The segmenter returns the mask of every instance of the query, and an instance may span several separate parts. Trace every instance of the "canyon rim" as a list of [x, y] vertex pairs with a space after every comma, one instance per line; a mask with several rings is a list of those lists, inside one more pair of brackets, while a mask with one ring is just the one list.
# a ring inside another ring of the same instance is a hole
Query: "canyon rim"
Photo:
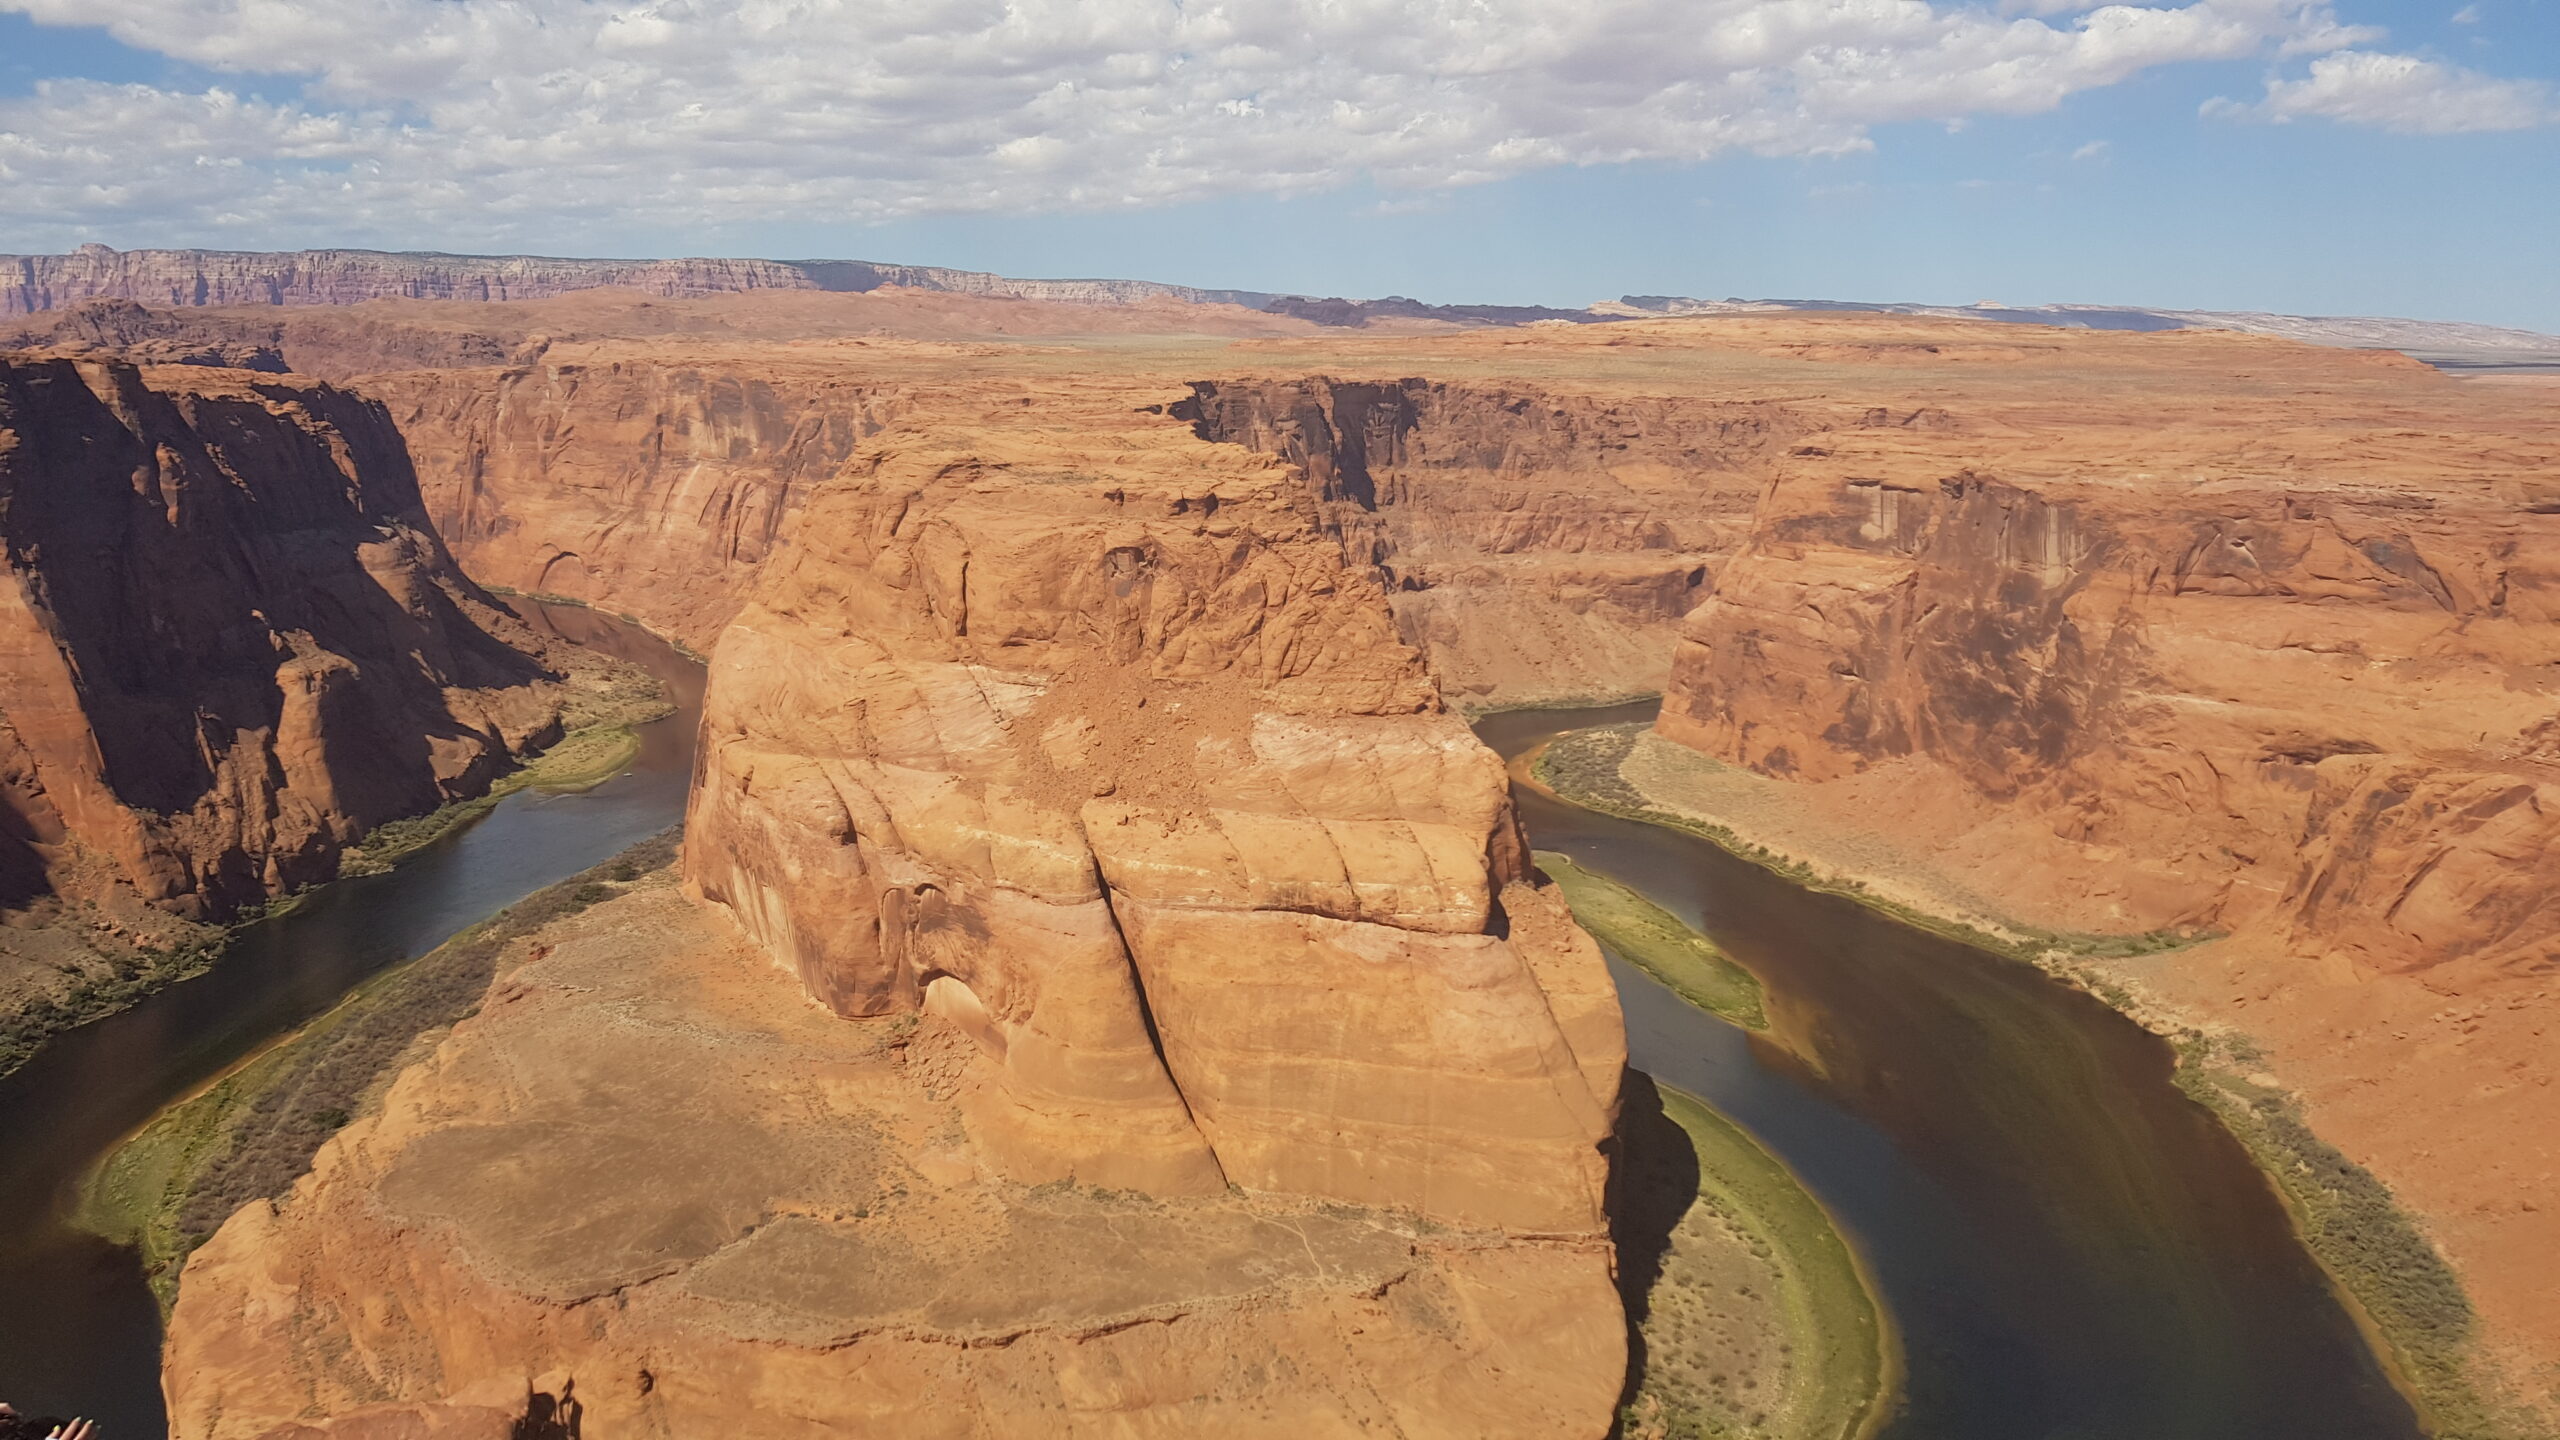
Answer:
[[346, 254], [279, 291], [228, 259], [186, 273], [53, 265], [0, 372], [12, 640], [0, 654], [0, 881], [30, 996], [135, 949], [327, 878], [369, 831], [474, 794], [571, 727], [607, 674], [522, 625], [507, 595], [557, 596], [627, 617], [708, 657], [681, 859], [613, 882], [577, 913], [510, 941], [474, 1014], [425, 1034], [284, 1189], [200, 1236], [169, 1315], [163, 1382], [177, 1436], [496, 1435], [573, 1412], [592, 1433], [1607, 1435], [1630, 1388], [1613, 1222], [1628, 1040], [1603, 954], [1540, 872], [1473, 711], [1662, 696], [1660, 720], [1607, 756], [1611, 792], [1885, 906], [2058, 969], [2235, 1070], [2382, 1187], [2459, 1281], [2467, 1326], [2448, 1362], [2502, 1425], [2546, 1424], [2560, 1352], [2560, 1106], [2550, 1025], [2560, 973], [2560, 422], [2548, 381], [2457, 378], [2403, 356], [2220, 331], [2102, 332], [1922, 315], [1737, 314], [1520, 325], [1421, 314], [1326, 325], [1245, 292], [974, 293], [948, 276], [690, 262], [589, 272]]

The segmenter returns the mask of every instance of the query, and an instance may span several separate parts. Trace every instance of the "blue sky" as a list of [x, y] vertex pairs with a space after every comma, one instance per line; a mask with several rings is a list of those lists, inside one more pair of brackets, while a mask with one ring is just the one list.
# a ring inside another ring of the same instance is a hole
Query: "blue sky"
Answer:
[[2124, 304], [2461, 319], [2560, 331], [2560, 0], [2315, 5], [2249, 0], [2143, 7], [1929, 5], [1925, 0], [1605, 0], [1260, 6], [1249, 19], [1165, 0], [837, 5], [828, 0], [603, 5], [549, 0], [0, 0], [0, 248], [344, 245], [563, 253], [854, 256], [1038, 275], [1124, 275], [1205, 285], [1454, 301], [1579, 304], [1624, 293]]

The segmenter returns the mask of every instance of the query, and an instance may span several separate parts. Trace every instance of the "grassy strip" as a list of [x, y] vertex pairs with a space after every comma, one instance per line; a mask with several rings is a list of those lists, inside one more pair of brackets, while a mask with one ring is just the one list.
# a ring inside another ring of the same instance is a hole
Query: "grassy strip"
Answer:
[[[2311, 1130], [2291, 1096], [2244, 1078], [2257, 1059], [2247, 1041], [2213, 1039], [2191, 1031], [2177, 1038], [2179, 1087], [2216, 1114], [2276, 1185], [2306, 1246], [2344, 1293], [2438, 1440], [2509, 1440], [2546, 1433], [2517, 1407], [2483, 1393], [2471, 1355], [2472, 1309], [2452, 1269], [2383, 1183]], [[2077, 936], [2025, 929], [2004, 937], [1882, 900], [1855, 883], [1819, 876], [1800, 863], [1742, 841], [1726, 828], [1661, 811], [1617, 773], [1643, 726], [1617, 726], [1569, 733], [1550, 744], [1532, 773], [1563, 799], [1606, 813], [1693, 834], [1798, 884], [1855, 899], [1908, 925], [2040, 968], [2128, 1012], [2136, 1007], [2129, 992], [2067, 961], [2138, 956], [2209, 938], [2161, 931], [2135, 936]]]
[[[592, 788], [617, 775], [639, 754], [637, 727], [674, 713], [676, 707], [660, 693], [648, 698], [615, 697], [598, 703], [599, 718], [564, 735], [559, 741], [493, 782], [482, 795], [449, 803], [427, 814], [387, 822], [341, 853], [337, 879], [381, 873], [491, 810], [509, 796], [528, 787], [559, 794]], [[238, 928], [291, 913], [311, 891], [307, 889], [240, 910], [224, 925], [206, 925], [178, 944], [137, 950], [131, 962], [112, 974], [85, 977], [61, 997], [41, 996], [0, 1018], [0, 1079], [16, 1071], [54, 1036], [121, 1011], [162, 988], [206, 972], [220, 959]]]
[[511, 794], [530, 788], [554, 794], [591, 789], [620, 773], [640, 751], [636, 727], [673, 713], [674, 706], [662, 700], [574, 730], [522, 766], [496, 779], [482, 795], [450, 803], [428, 814], [387, 822], [368, 833], [360, 844], [341, 853], [340, 877], [381, 873], [493, 809]]
[[1578, 923], [1602, 942], [1695, 1007], [1755, 1031], [1768, 1028], [1759, 980], [1703, 935], [1626, 885], [1580, 866], [1564, 855], [1540, 850], [1534, 857], [1540, 869], [1557, 882]]
[[2485, 1393], [2474, 1378], [2471, 1345], [2476, 1316], [2457, 1276], [2383, 1182], [2312, 1131], [2292, 1095], [2249, 1079], [2260, 1058], [2247, 1040], [2189, 1034], [2178, 1041], [2177, 1083], [2183, 1091], [2216, 1114], [2274, 1182], [2306, 1243], [2355, 1308], [2418, 1406], [2428, 1434], [2440, 1440], [2502, 1440], [2547, 1433], [2516, 1407]]
[[159, 989], [206, 972], [228, 947], [229, 928], [208, 926], [174, 945], [136, 949], [129, 960], [107, 974], [85, 974], [60, 996], [40, 995], [0, 1019], [0, 1078], [5, 1078], [27, 1062], [55, 1035], [119, 1012]]
[[491, 594], [507, 598], [531, 600], [544, 605], [561, 606], [594, 611], [618, 619], [654, 636], [687, 659], [699, 664], [708, 664], [708, 657], [671, 635], [661, 633], [640, 617], [628, 612], [608, 610], [587, 600], [550, 592], [522, 590], [502, 585], [485, 583], [480, 587]]
[[245, 1062], [204, 1090], [168, 1107], [104, 1158], [84, 1183], [74, 1222], [78, 1227], [141, 1250], [150, 1283], [165, 1307], [173, 1302], [184, 1259], [240, 1205], [281, 1195], [306, 1171], [322, 1143], [370, 1103], [417, 1039], [473, 1014], [495, 975], [498, 955], [509, 942], [620, 893], [619, 887], [672, 861], [678, 839], [671, 829], [602, 864], [535, 893], [421, 957], [369, 978], [335, 1008]]
[[2057, 956], [2084, 959], [2126, 958], [2179, 948], [2214, 937], [2191, 932], [2162, 930], [2131, 934], [2099, 934], [2056, 931], [2004, 923], [1995, 931], [1881, 897], [1859, 880], [1828, 875], [1797, 859], [1746, 840], [1726, 826], [1662, 810], [1620, 775], [1619, 768], [1649, 726], [1638, 723], [1570, 732], [1547, 744], [1532, 770], [1534, 777], [1565, 800], [1599, 812], [1689, 833], [1803, 888], [1847, 897], [1914, 928], [2012, 959], [2044, 965]]
[[[1674, 1440], [1747, 1434], [1772, 1440], [1853, 1440], [1881, 1424], [1898, 1379], [1897, 1351], [1871, 1283], [1827, 1212], [1784, 1164], [1704, 1101], [1666, 1086], [1655, 1086], [1661, 1118], [1675, 1125], [1695, 1155], [1694, 1194], [1674, 1201], [1687, 1211], [1660, 1250], [1660, 1269], [1641, 1301], [1629, 1307], [1642, 1317], [1643, 1376], [1620, 1410], [1621, 1433]], [[1698, 1344], [1687, 1329], [1719, 1306], [1718, 1291], [1733, 1282], [1732, 1265], [1715, 1263], [1719, 1246], [1729, 1254], [1738, 1235], [1770, 1286], [1782, 1336], [1759, 1354], [1771, 1389], [1731, 1382], [1734, 1372], [1747, 1369], [1726, 1346]], [[1677, 1168], [1658, 1157], [1629, 1157], [1656, 1184]], [[1639, 1111], [1650, 1109], [1640, 1091], [1632, 1097]]]

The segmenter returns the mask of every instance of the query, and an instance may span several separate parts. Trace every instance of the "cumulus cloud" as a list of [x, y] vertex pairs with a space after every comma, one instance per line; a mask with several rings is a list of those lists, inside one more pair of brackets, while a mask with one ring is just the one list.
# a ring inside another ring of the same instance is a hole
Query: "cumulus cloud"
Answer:
[[2384, 129], [2398, 133], [2435, 135], [2527, 129], [2560, 122], [2560, 102], [2548, 87], [2535, 82], [2503, 79], [2413, 55], [2344, 51], [2316, 58], [2301, 78], [2270, 77], [2265, 98], [2254, 106], [2223, 99], [2206, 103], [2206, 113], [2284, 123], [2314, 117]]
[[2338, 48], [2365, 36], [2308, 0], [2198, 0], [2180, 7], [2034, 5], [2039, 17], [1922, 0], [597, 0], [0, 0], [45, 24], [103, 25], [120, 41], [214, 70], [298, 78], [293, 102], [59, 79], [0, 105], [0, 174], [22, 242], [70, 239], [149, 218], [161, 229], [314, 238], [443, 236], [489, 243], [646, 224], [687, 229], [762, 220], [865, 221], [928, 213], [1048, 211], [1158, 205], [1234, 193], [1303, 193], [1361, 182], [1421, 192], [1561, 165], [1703, 159], [1731, 151], [1808, 156], [1864, 149], [1875, 124], [2049, 111], [2066, 97], [2164, 64]]

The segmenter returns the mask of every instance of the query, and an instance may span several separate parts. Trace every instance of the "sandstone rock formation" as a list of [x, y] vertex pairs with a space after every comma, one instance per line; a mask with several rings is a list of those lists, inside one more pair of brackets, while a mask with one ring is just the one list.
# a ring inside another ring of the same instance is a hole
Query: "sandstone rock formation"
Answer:
[[[2186, 1022], [2247, 1031], [2320, 1132], [2387, 1181], [2455, 1261], [2515, 1374], [2560, 1360], [2559, 1242], [2560, 1088], [2548, 1032], [2554, 998], [2555, 463], [2549, 388], [2455, 381], [2405, 360], [2220, 333], [2105, 334], [1903, 317], [1749, 317], [1396, 338], [1267, 330], [1224, 348], [1056, 321], [1039, 347], [985, 343], [988, 312], [933, 312], [929, 341], [879, 334], [928, 313], [884, 290], [796, 330], [748, 331], [744, 299], [537, 301], [487, 333], [509, 358], [377, 376], [464, 564], [502, 584], [569, 591], [720, 651], [690, 877], [839, 1016], [927, 1014], [967, 1063], [953, 1103], [987, 1173], [1184, 1191], [1220, 1183], [1418, 1208], [1493, 1230], [1570, 1232], [1582, 1170], [1550, 1165], [1576, 1124], [1554, 1040], [1506, 1048], [1462, 1084], [1548, 1100], [1411, 1128], [1414, 1094], [1448, 1095], [1433, 1047], [1461, 1033], [1522, 1035], [1526, 971], [1596, 1105], [1609, 1043], [1504, 851], [1505, 824], [1396, 638], [1455, 700], [1478, 705], [1669, 686], [1663, 733], [1774, 777], [1835, 830], [1888, 831], [2027, 924], [2068, 932], [2197, 927], [2229, 935], [2127, 967], [2146, 994]], [[1448, 984], [1429, 1030], [1256, 976], [1352, 983], [1383, 968]], [[1360, 1024], [1383, 1070], [1308, 1064]], [[1505, 1165], [1539, 1180], [1528, 1195], [1495, 1194], [1475, 1178]]]
[[2069, 932], [2182, 928], [2230, 938], [2128, 968], [2145, 990], [2191, 1022], [2244, 1029], [2310, 1103], [2313, 1123], [2413, 1204], [2463, 1272], [2520, 1394], [2560, 1351], [2560, 1296], [2546, 1283], [2560, 1218], [2521, 1198], [2560, 1175], [2549, 1022], [2560, 988], [2560, 776], [2550, 742], [2560, 710], [2560, 430], [2547, 411], [2387, 356], [2276, 354], [2263, 341], [2181, 335], [2046, 341], [2062, 373], [2038, 377], [1980, 351], [1951, 360], [1880, 346], [1874, 364], [1939, 367], [1926, 381], [1877, 386], [1869, 413], [1807, 433], [1773, 470], [1747, 542], [1715, 570], [1710, 598], [1687, 620], [1659, 731], [1719, 759], [1800, 782], [1801, 803], [1917, 847], [2023, 922]]
[[1660, 691], [1679, 623], [1703, 594], [1709, 558], [1735, 548], [1748, 527], [1761, 469], [1801, 422], [1782, 405], [1679, 402], [1653, 397], [1599, 397], [1514, 381], [1466, 385], [1410, 378], [1392, 384], [1250, 378], [1194, 382], [1195, 397], [1181, 408], [1203, 437], [1274, 453], [1303, 468], [1360, 550], [1385, 570], [1401, 635], [1417, 648], [1451, 695], [1471, 704], [1596, 701]]
[[331, 1146], [284, 1204], [239, 1212], [187, 1268], [165, 1371], [179, 1435], [278, 1435], [289, 1421], [483, 1424], [492, 1394], [576, 1394], [590, 1425], [739, 1434], [1603, 1435], [1623, 1377], [1626, 1345], [1603, 1208], [1624, 1033], [1600, 953], [1529, 870], [1500, 764], [1451, 713], [1395, 630], [1374, 568], [1348, 562], [1325, 503], [1270, 457], [1200, 442], [1147, 387], [1051, 381], [1005, 394], [944, 395], [893, 423], [812, 496], [715, 651], [683, 868], [698, 909], [663, 884], [597, 909], [499, 982], [488, 1005]]
[[1286, 468], [1193, 438], [1113, 396], [1050, 392], [1034, 399], [1035, 426], [996, 411], [917, 423], [880, 439], [813, 506], [716, 653], [688, 842], [687, 874], [839, 1014], [923, 1007], [971, 1030], [1002, 1077], [973, 1119], [1009, 1174], [1194, 1194], [1230, 1184], [1407, 1208], [1439, 1220], [1563, 1234], [1598, 1233], [1606, 1135], [1624, 1046], [1597, 953], [1533, 888], [1499, 763], [1449, 714], [1391, 628], [1374, 571], [1346, 565], [1319, 503]]
[[334, 873], [339, 849], [380, 823], [480, 791], [522, 749], [557, 732], [561, 690], [532, 636], [460, 576], [424, 519], [403, 445], [380, 405], [331, 387], [186, 366], [144, 371], [118, 362], [23, 357], [0, 362], [0, 540], [7, 547], [0, 620], [0, 903], [21, 904], [88, 860], [153, 904], [190, 916], [212, 916]]
[[674, 363], [650, 352], [622, 358], [540, 357], [523, 367], [388, 374], [365, 383], [390, 409], [421, 471], [426, 503], [437, 530], [481, 581], [529, 592], [561, 595], [639, 616], [666, 633], [706, 652], [731, 619], [787, 517], [905, 402], [901, 386], [860, 375], [759, 357], [740, 365]]
[[730, 926], [659, 877], [550, 931], [509, 958], [487, 1004], [396, 1082], [379, 1111], [337, 1134], [287, 1201], [244, 1208], [191, 1260], [172, 1321], [166, 1370], [173, 1434], [197, 1440], [552, 1434], [525, 1419], [576, 1418], [584, 1435], [897, 1436], [1341, 1435], [1595, 1437], [1607, 1430], [1626, 1343], [1604, 1255], [1585, 1242], [1524, 1240], [1380, 1210], [1223, 1191], [1191, 1198], [1003, 1181], [984, 1163], [971, 1099], [997, 1080], [976, 1039], [941, 1017], [846, 1020], [809, 1005]]

